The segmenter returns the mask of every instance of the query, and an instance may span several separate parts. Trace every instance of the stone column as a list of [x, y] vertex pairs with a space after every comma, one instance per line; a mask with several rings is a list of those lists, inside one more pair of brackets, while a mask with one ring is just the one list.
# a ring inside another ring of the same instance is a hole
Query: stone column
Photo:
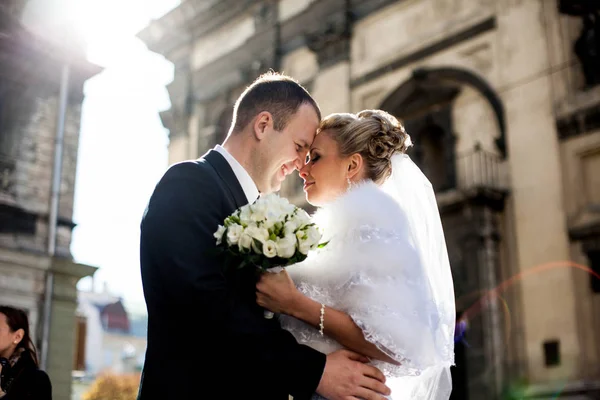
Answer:
[[483, 309], [482, 315], [485, 335], [485, 352], [488, 365], [492, 368], [489, 379], [490, 387], [494, 395], [499, 396], [502, 389], [504, 375], [503, 370], [504, 363], [503, 350], [503, 316], [500, 308], [497, 289], [499, 284], [499, 273], [500, 269], [499, 256], [499, 237], [494, 212], [488, 207], [484, 206], [480, 211], [481, 225], [480, 229], [481, 247], [479, 253], [481, 270], [480, 281], [480, 287], [487, 292], [486, 299], [482, 305]]
[[52, 298], [47, 371], [52, 382], [53, 390], [53, 398], [60, 399], [71, 399], [72, 373], [74, 366], [76, 309], [77, 305], [77, 290], [76, 285], [81, 278], [92, 275], [96, 271], [95, 267], [76, 263], [67, 259], [53, 258], [50, 262], [50, 269], [54, 274], [54, 281]]
[[336, 112], [347, 111], [351, 109], [350, 98], [350, 41], [351, 37], [349, 15], [347, 11], [343, 9], [338, 12], [329, 16], [327, 20], [316, 30], [307, 35], [308, 48], [316, 54], [320, 70], [314, 81], [311, 93], [318, 103], [324, 116]]

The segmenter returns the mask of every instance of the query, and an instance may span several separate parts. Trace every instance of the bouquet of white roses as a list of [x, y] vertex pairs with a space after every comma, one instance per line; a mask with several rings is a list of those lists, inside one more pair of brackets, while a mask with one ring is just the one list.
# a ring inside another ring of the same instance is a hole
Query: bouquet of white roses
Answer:
[[[276, 272], [281, 268], [304, 260], [310, 251], [325, 245], [319, 243], [322, 236], [317, 227], [306, 212], [290, 203], [287, 199], [282, 198], [275, 194], [270, 194], [260, 197], [257, 201], [239, 208], [220, 225], [214, 235], [217, 246], [217, 251], [225, 257], [224, 266], [230, 268], [239, 268], [252, 267], [264, 271]], [[264, 314], [269, 318], [273, 314]]]

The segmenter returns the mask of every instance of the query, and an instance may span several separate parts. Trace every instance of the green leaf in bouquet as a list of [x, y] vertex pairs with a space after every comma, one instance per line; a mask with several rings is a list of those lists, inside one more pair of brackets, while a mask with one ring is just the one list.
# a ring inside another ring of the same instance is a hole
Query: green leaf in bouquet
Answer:
[[325, 247], [329, 244], [330, 241], [328, 241], [318, 244], [317, 248], [320, 249], [324, 248]]
[[262, 269], [266, 270], [267, 269], [270, 267], [271, 267], [271, 265], [268, 259], [267, 260], [266, 258], [262, 260], [262, 264], [261, 265]]
[[257, 248], [261, 249], [262, 252], [263, 244], [260, 240], [253, 238], [254, 246]]
[[273, 233], [276, 237], [280, 237], [283, 229], [285, 225], [280, 222], [278, 222], [274, 225], [273, 229]]
[[247, 258], [249, 262], [250, 263], [256, 266], [260, 261], [262, 256], [255, 254], [253, 255], [252, 255]]

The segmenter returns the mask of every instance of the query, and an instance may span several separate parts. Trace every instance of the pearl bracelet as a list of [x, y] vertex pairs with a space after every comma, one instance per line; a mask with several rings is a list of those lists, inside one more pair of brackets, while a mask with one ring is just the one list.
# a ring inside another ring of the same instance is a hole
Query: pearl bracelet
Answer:
[[320, 322], [319, 326], [320, 328], [319, 332], [322, 337], [324, 334], [324, 323], [325, 309], [325, 305], [323, 304], [321, 304], [320, 315]]

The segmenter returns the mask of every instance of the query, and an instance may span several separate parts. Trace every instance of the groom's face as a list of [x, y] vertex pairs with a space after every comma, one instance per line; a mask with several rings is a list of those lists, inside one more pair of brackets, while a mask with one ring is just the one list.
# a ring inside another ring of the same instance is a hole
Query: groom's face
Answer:
[[282, 183], [286, 177], [296, 170], [302, 168], [310, 146], [314, 139], [319, 123], [318, 115], [314, 108], [308, 104], [302, 104], [288, 122], [285, 128], [281, 132], [272, 130], [264, 144], [263, 150], [259, 156], [263, 158], [262, 167], [262, 182], [257, 182], [261, 193], [270, 193], [280, 190]]

